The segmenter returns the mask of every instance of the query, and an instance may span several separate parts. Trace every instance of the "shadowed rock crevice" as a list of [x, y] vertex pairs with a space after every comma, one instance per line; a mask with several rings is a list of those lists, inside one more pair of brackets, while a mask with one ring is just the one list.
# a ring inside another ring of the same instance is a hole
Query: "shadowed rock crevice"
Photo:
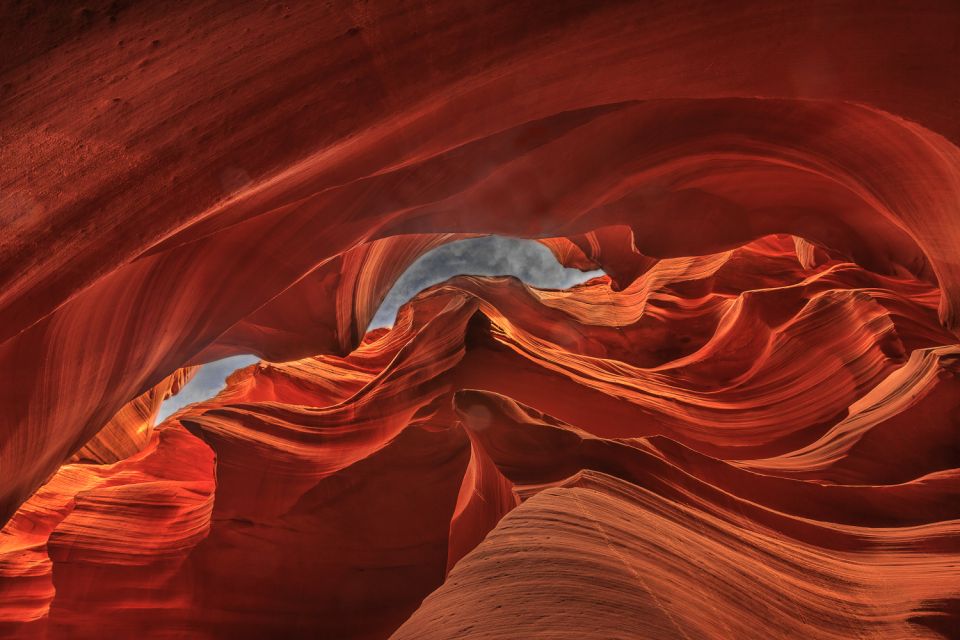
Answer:
[[907, 4], [835, 1], [617, 2], [412, 0], [404, 3], [112, 2], [14, 3], [0, 13], [0, 637], [383, 638], [752, 638], [949, 637], [959, 626], [957, 351], [960, 325], [960, 73], [960, 8], [951, 0], [918, 0]]

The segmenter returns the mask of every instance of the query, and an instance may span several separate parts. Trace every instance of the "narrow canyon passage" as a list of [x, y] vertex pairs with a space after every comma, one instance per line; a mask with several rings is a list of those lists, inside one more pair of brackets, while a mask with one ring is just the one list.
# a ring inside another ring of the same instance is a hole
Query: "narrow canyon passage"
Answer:
[[0, 638], [57, 640], [79, 638], [584, 639], [960, 638], [960, 77], [960, 10], [952, 1], [656, 2], [441, 1], [300, 3], [205, 0], [181, 2], [0, 2]]
[[[422, 290], [458, 275], [513, 276], [530, 285], [541, 288], [564, 289], [604, 274], [602, 270], [581, 271], [577, 269], [563, 267], [546, 247], [534, 241], [494, 236], [461, 240], [432, 249], [412, 263], [388, 292], [367, 329], [389, 328], [393, 325], [399, 307]], [[226, 379], [232, 372], [259, 361], [254, 355], [237, 355], [197, 367], [192, 377], [177, 394], [169, 397], [161, 403], [156, 421], [161, 422], [186, 405], [213, 397], [224, 388]]]

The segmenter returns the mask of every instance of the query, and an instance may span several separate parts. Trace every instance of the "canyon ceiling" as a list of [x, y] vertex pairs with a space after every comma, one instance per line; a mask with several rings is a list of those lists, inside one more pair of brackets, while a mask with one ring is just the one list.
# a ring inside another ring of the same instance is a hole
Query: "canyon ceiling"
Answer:
[[[645, 2], [488, 1], [335, 2], [4, 2], [0, 20], [0, 638], [815, 638], [960, 638], [960, 5], [953, 1]], [[567, 267], [606, 273], [564, 290], [540, 289], [511, 278], [462, 275], [433, 286], [402, 306], [393, 327], [367, 330], [387, 292], [415, 260], [445, 243], [488, 234], [539, 240]], [[156, 423], [161, 402], [184, 387], [199, 365], [242, 353], [263, 359], [231, 375], [223, 392]]]

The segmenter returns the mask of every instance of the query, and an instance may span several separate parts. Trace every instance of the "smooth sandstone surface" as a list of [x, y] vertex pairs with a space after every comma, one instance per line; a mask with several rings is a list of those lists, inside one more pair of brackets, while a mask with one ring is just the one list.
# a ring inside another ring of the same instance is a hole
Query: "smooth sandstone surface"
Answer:
[[[157, 2], [7, 3], [0, 16], [0, 638], [308, 638], [919, 638], [960, 636], [960, 123], [960, 12], [954, 2], [537, 2], [285, 3], [200, 1], [175, 5]], [[424, 291], [401, 309], [394, 327], [366, 332], [380, 302], [409, 264], [442, 243], [488, 233], [540, 239], [565, 266], [608, 273], [565, 291], [538, 290], [511, 278], [458, 277]], [[181, 389], [198, 364], [248, 352], [264, 359], [232, 375], [222, 393], [155, 424], [160, 401]]]
[[[117, 463], [65, 464], [17, 513], [0, 534], [3, 628], [16, 637], [84, 637], [96, 629], [189, 637], [492, 637], [752, 637], [761, 626], [769, 637], [937, 637], [955, 627], [960, 545], [960, 451], [956, 446], [960, 352], [936, 318], [936, 288], [831, 259], [811, 270], [800, 266], [791, 237], [777, 235], [719, 255], [662, 260], [622, 291], [604, 276], [565, 291], [537, 290], [511, 278], [462, 277], [434, 286], [402, 308], [395, 327], [372, 332], [347, 356], [321, 355], [280, 363], [261, 362], [234, 373], [218, 397], [183, 408], [153, 430], [145, 448]], [[116, 613], [135, 609], [150, 628]]]

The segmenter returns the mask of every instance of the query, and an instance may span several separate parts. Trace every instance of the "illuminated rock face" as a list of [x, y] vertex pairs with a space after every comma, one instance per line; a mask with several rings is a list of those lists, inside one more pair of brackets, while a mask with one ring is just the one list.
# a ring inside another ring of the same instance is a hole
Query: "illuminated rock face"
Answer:
[[351, 354], [253, 365], [234, 374], [217, 398], [184, 408], [155, 430], [143, 450], [114, 464], [66, 464], [19, 510], [0, 535], [1, 618], [11, 630], [76, 637], [95, 629], [122, 632], [182, 629], [225, 637], [487, 637], [743, 637], [762, 624], [776, 637], [925, 636], [956, 623], [960, 522], [960, 462], [956, 416], [960, 406], [960, 350], [936, 320], [937, 289], [908, 279], [880, 276], [838, 259], [802, 268], [792, 239], [782, 235], [706, 257], [662, 260], [620, 292], [604, 276], [564, 292], [532, 289], [513, 279], [461, 277], [426, 291], [403, 308], [394, 329], [373, 331]]
[[[405, 7], [231, 6], [202, 1], [174, 8], [162, 3], [4, 10], [0, 94], [0, 582], [0, 634], [16, 637], [193, 637], [482, 638], [751, 637], [952, 637], [960, 625], [960, 382], [960, 226], [959, 13], [954, 3], [924, 2], [902, 10], [842, 3], [509, 4], [505, 6], [427, 2]], [[540, 239], [566, 265], [610, 274], [564, 292], [530, 289], [515, 280], [462, 277], [424, 292], [403, 309], [394, 328], [364, 333], [380, 301], [409, 263], [438, 244], [485, 232]], [[222, 394], [153, 425], [158, 403], [188, 378], [194, 365], [242, 352], [270, 359], [235, 374]]]

